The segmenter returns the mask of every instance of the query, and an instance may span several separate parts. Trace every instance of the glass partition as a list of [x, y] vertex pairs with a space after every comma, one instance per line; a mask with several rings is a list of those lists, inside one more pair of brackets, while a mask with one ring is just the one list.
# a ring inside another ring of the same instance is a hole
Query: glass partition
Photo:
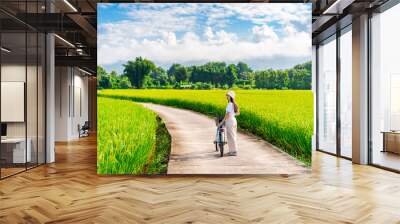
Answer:
[[371, 19], [372, 39], [372, 54], [371, 93], [371, 137], [372, 143], [371, 160], [372, 164], [396, 170], [400, 170], [400, 67], [399, 58], [400, 46], [399, 42], [400, 38], [400, 33], [398, 27], [398, 21], [400, 21], [400, 4], [399, 4], [382, 13], [374, 15]]
[[[0, 103], [1, 138], [0, 151], [0, 178], [4, 178], [36, 166], [45, 163], [45, 65], [46, 56], [45, 47], [46, 42], [45, 35], [34, 28], [12, 17], [12, 14], [6, 14], [0, 11], [0, 45], [1, 49], [0, 66], [0, 88], [1, 92]], [[43, 7], [44, 1], [20, 1], [17, 3], [1, 1], [0, 6], [19, 13], [39, 13], [43, 11]]]
[[318, 51], [318, 149], [324, 151], [331, 153], [336, 153], [336, 83], [336, 36], [333, 36], [319, 46]]
[[46, 41], [44, 33], [38, 33], [38, 61], [37, 70], [38, 68], [37, 85], [38, 95], [37, 99], [38, 103], [37, 108], [37, 127], [38, 131], [37, 136], [37, 144], [38, 150], [37, 161], [39, 165], [44, 164], [46, 159], [45, 142], [45, 98], [46, 100], [45, 92], [46, 94], [45, 87], [46, 87], [45, 80], [46, 82], [45, 76], [46, 54], [45, 49]]
[[27, 116], [27, 150], [30, 151], [30, 158], [28, 161], [27, 166], [28, 168], [33, 167], [37, 165], [38, 151], [37, 153], [38, 145], [37, 137], [38, 127], [38, 104], [37, 100], [38, 96], [38, 90], [37, 86], [38, 82], [38, 65], [37, 67], [38, 59], [38, 51], [37, 47], [38, 43], [38, 36], [36, 32], [32, 32], [28, 31], [27, 36], [27, 74], [27, 96], [26, 100], [27, 108], [26, 106]]
[[340, 154], [345, 157], [350, 158], [352, 157], [352, 37], [351, 26], [341, 31], [340, 42], [340, 106], [340, 120], [341, 124], [340, 137], [341, 141]]
[[26, 162], [30, 162], [31, 155], [31, 151], [26, 149], [27, 145], [26, 136], [27, 131], [26, 120], [26, 107], [25, 103], [26, 95], [26, 76], [27, 72], [26, 61], [27, 57], [26, 46], [26, 32], [2, 32], [1, 37], [2, 56], [1, 57], [1, 124], [2, 128], [1, 149], [2, 168], [1, 172], [2, 178], [22, 171], [26, 170]]

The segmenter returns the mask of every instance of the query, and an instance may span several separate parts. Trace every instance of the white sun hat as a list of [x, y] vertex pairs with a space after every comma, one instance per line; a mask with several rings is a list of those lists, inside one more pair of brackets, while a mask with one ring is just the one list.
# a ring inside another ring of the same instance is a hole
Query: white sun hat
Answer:
[[232, 98], [235, 98], [235, 92], [233, 91], [228, 91], [227, 94], [229, 96]]

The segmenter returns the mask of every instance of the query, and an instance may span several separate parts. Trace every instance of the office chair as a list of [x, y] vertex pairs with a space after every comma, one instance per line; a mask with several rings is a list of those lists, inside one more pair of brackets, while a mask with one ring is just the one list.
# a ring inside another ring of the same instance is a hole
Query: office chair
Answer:
[[89, 121], [85, 121], [84, 125], [80, 127], [80, 125], [78, 125], [79, 134], [79, 138], [83, 137], [87, 137], [89, 134], [90, 124], [89, 126]]

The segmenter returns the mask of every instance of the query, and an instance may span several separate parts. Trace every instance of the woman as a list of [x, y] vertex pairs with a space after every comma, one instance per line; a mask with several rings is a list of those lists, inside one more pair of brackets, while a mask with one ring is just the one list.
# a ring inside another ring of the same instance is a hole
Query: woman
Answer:
[[223, 120], [221, 121], [220, 126], [225, 122], [229, 151], [228, 155], [232, 156], [236, 156], [237, 154], [237, 141], [236, 137], [237, 133], [237, 122], [235, 116], [240, 114], [239, 113], [239, 108], [235, 101], [235, 94], [233, 91], [229, 91], [226, 95], [227, 101], [228, 99], [228, 104], [226, 108], [226, 113]]

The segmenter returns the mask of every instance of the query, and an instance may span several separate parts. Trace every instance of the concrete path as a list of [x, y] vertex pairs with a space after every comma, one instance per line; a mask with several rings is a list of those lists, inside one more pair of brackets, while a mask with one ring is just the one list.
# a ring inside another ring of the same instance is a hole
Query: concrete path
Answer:
[[[143, 103], [144, 106], [156, 112], [163, 119], [172, 138], [171, 152], [168, 167], [168, 174], [296, 174], [305, 172], [310, 169], [305, 167], [287, 154], [280, 151], [269, 143], [254, 136], [240, 132], [238, 134], [238, 156], [228, 156], [220, 157], [219, 152], [215, 152], [215, 147], [213, 143], [216, 129], [214, 120], [204, 115], [192, 111], [154, 104]], [[229, 152], [227, 146], [225, 152]]]

